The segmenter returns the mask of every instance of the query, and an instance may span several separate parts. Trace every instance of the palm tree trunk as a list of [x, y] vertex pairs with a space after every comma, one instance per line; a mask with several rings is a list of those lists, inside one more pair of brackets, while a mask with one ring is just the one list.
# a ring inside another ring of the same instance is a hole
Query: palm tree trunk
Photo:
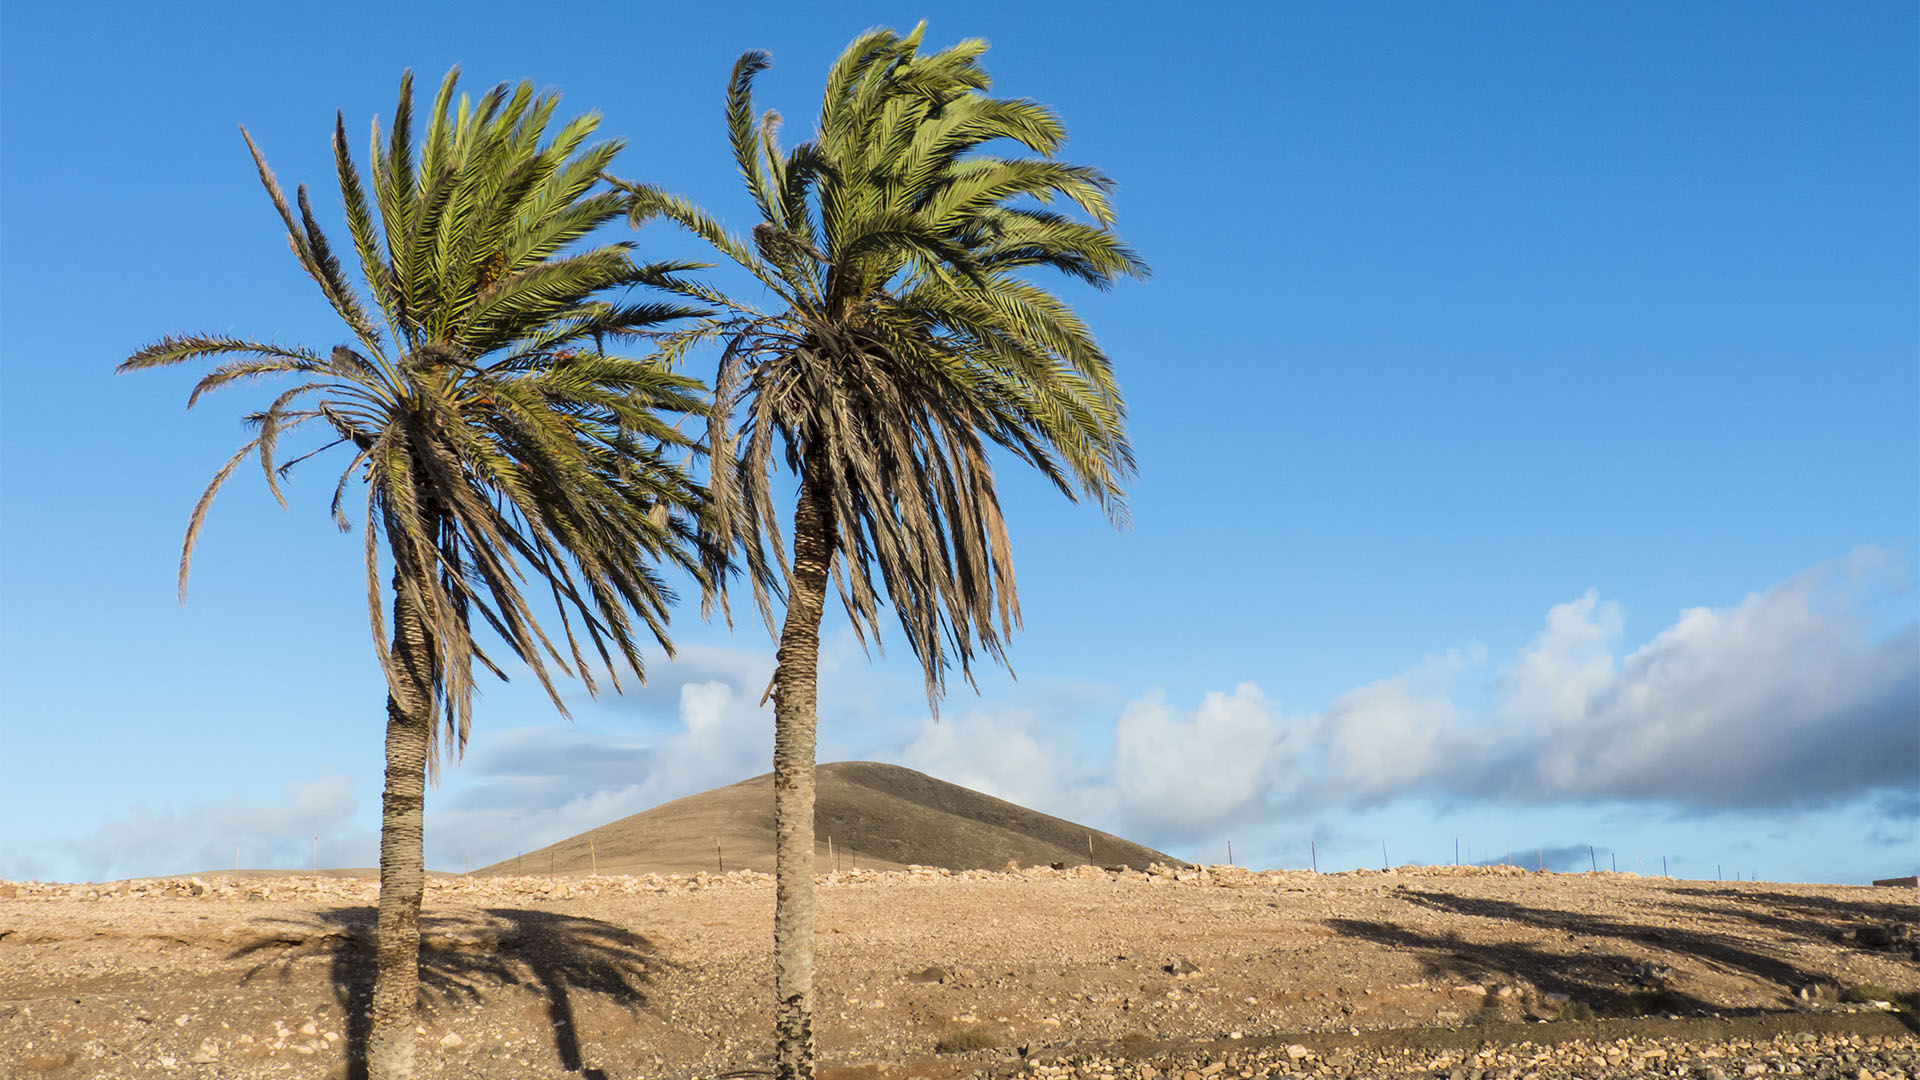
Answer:
[[419, 981], [419, 920], [424, 886], [423, 829], [424, 788], [432, 719], [433, 651], [421, 614], [401, 587], [401, 570], [396, 566], [394, 581], [392, 663], [408, 700], [400, 700], [390, 692], [387, 701], [386, 767], [380, 854], [380, 882], [376, 926], [374, 987], [371, 1001], [367, 1066], [370, 1080], [411, 1080], [414, 1065]]
[[819, 639], [834, 532], [833, 509], [825, 481], [811, 470], [803, 478], [793, 526], [793, 576], [777, 657], [775, 701], [774, 814], [776, 837], [775, 986], [776, 1080], [813, 1080], [815, 1049], [811, 1024], [812, 1008], [815, 849], [814, 806], [815, 741]]

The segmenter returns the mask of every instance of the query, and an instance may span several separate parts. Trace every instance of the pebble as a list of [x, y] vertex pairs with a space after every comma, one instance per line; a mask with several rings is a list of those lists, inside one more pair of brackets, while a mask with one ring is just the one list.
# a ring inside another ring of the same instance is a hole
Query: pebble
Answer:
[[1781, 1074], [1851, 1080], [1920, 1079], [1920, 1037], [1793, 1033], [1770, 1039], [1680, 1042], [1641, 1037], [1597, 1041], [1579, 1040], [1547, 1045], [1489, 1043], [1473, 1053], [1343, 1047], [1322, 1056], [1303, 1044], [1238, 1048], [1226, 1053], [1199, 1048], [1138, 1064], [1102, 1055], [1069, 1053], [1028, 1063], [1016, 1080], [1094, 1080], [1131, 1073], [1144, 1078], [1161, 1074], [1181, 1080], [1224, 1080], [1227, 1069], [1258, 1080], [1304, 1077], [1394, 1078], [1402, 1080], [1578, 1080], [1584, 1078], [1675, 1077], [1711, 1080]]

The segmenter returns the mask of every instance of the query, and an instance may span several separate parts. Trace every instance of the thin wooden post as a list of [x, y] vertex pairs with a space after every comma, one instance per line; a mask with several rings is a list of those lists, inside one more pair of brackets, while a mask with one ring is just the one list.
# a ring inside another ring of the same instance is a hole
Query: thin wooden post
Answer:
[[1317, 843], [1310, 841], [1310, 854], [1312, 861], [1311, 865], [1313, 872], [1317, 874]]
[[1390, 866], [1388, 859], [1386, 842], [1383, 839], [1382, 844], [1383, 866], [1383, 871], [1389, 870]]
[[720, 841], [718, 837], [715, 838], [716, 848], [716, 853], [718, 869], [720, 874], [724, 874], [724, 859]]
[[1593, 871], [1597, 873], [1597, 857], [1593, 845], [1590, 845], [1590, 864]]
[[1234, 864], [1231, 841], [1230, 840], [1226, 841], [1228, 860], [1228, 865], [1233, 866]]
[[589, 839], [590, 857], [593, 875], [598, 877], [597, 860], [597, 849], [593, 839], [590, 835]]

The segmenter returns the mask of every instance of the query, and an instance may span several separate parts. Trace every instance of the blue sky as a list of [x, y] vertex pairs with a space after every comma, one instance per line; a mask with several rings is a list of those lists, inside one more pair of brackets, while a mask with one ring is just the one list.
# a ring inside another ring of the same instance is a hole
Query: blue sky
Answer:
[[[1344, 867], [1451, 859], [1455, 838], [1482, 857], [1658, 864], [1686, 874], [1850, 881], [1920, 870], [1920, 656], [1911, 568], [1920, 531], [1920, 26], [1909, 4], [1246, 5], [1178, 19], [1151, 5], [577, 5], [541, 24], [504, 5], [197, 5], [189, 11], [82, 4], [9, 6], [0, 41], [0, 877], [94, 878], [304, 861], [315, 833], [327, 863], [371, 863], [380, 778], [381, 696], [360, 589], [358, 543], [327, 524], [324, 469], [294, 481], [287, 513], [246, 473], [215, 504], [184, 609], [172, 595], [179, 536], [198, 490], [241, 439], [245, 392], [183, 410], [191, 372], [115, 377], [121, 357], [169, 331], [212, 330], [327, 347], [344, 336], [288, 254], [235, 127], [245, 123], [284, 183], [310, 182], [323, 218], [338, 223], [327, 145], [336, 108], [360, 141], [409, 66], [429, 85], [457, 62], [470, 89], [526, 77], [630, 141], [619, 171], [686, 193], [735, 226], [751, 221], [723, 144], [721, 97], [730, 62], [748, 47], [774, 54], [759, 95], [804, 136], [827, 64], [861, 28], [929, 19], [931, 43], [984, 35], [997, 90], [1053, 104], [1072, 132], [1066, 155], [1116, 177], [1121, 230], [1156, 272], [1105, 295], [1067, 289], [1118, 364], [1142, 469], [1124, 534], [1021, 474], [1003, 477], [1027, 624], [1011, 650], [1019, 681], [991, 674], [929, 721], [910, 657], [869, 661], [830, 628], [821, 756], [895, 760], [1206, 860]], [[688, 792], [765, 770], [769, 719], [755, 708], [772, 649], [757, 625], [706, 626], [689, 604], [674, 627], [684, 657], [623, 700], [570, 692], [575, 720], [558, 719], [527, 679], [484, 689], [469, 755], [429, 797], [429, 864], [484, 863]], [[668, 258], [698, 249], [654, 226], [642, 250]]]

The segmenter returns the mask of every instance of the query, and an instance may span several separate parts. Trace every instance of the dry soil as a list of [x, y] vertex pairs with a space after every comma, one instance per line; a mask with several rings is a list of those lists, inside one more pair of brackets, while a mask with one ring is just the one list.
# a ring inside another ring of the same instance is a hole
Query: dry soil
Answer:
[[[1079, 867], [1063, 871], [838, 873], [820, 879], [816, 1030], [829, 1080], [1012, 1074], [1104, 1080], [1224, 1080], [1286, 1073], [1500, 1078], [1767, 1071], [1878, 1079], [1920, 1074], [1902, 993], [1920, 990], [1914, 890], [1648, 879], [1626, 874], [1536, 874], [1505, 868], [1420, 868], [1321, 875], [1218, 867], [1146, 873]], [[208, 876], [99, 885], [0, 884], [0, 1077], [344, 1077], [364, 1035], [374, 883], [350, 878]], [[423, 1077], [696, 1077], [767, 1065], [772, 882], [756, 872], [724, 876], [434, 878], [429, 884], [425, 919]]]

